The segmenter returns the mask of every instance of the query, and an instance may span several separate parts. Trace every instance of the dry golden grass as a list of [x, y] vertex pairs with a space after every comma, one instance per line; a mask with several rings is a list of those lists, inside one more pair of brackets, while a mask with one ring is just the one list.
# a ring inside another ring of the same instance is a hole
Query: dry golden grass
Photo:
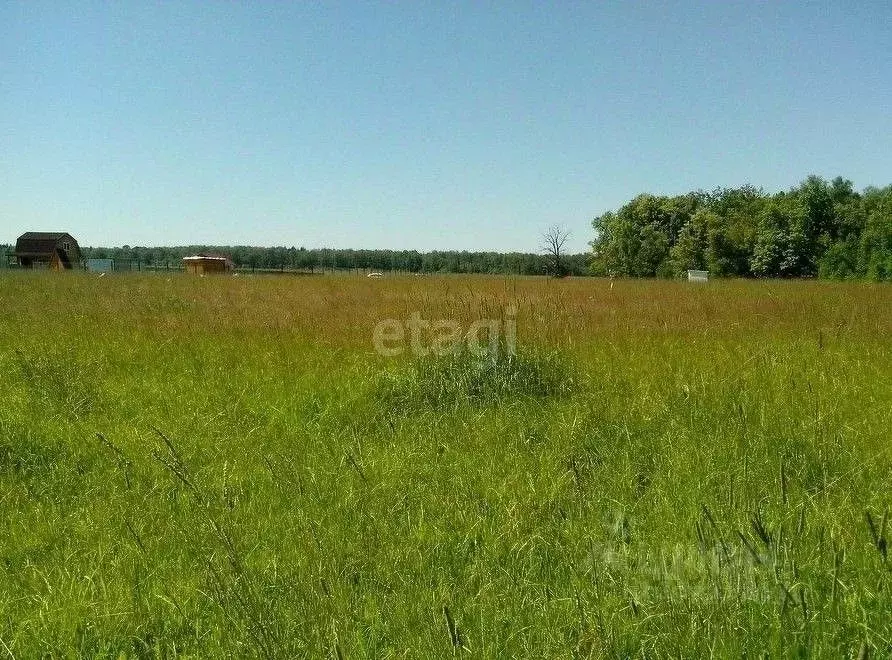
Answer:
[[497, 318], [510, 306], [517, 308], [519, 332], [524, 340], [569, 345], [600, 339], [625, 340], [661, 334], [681, 337], [796, 334], [827, 339], [845, 336], [881, 339], [892, 329], [892, 293], [887, 285], [806, 281], [716, 281], [704, 285], [673, 281], [519, 278], [467, 276], [411, 277], [370, 280], [360, 277], [314, 277], [262, 276], [201, 278], [158, 275], [96, 277], [84, 274], [49, 277], [32, 274], [11, 274], [0, 280], [0, 301], [21, 326], [42, 325], [53, 328], [82, 326], [85, 330], [148, 333], [285, 333], [317, 343], [368, 350], [373, 325], [384, 318], [406, 319], [414, 311], [429, 319], [450, 318], [465, 324], [480, 318]]

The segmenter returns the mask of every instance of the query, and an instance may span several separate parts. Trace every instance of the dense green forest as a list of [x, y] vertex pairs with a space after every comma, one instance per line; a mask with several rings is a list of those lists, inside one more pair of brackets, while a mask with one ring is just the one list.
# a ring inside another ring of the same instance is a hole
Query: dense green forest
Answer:
[[678, 276], [688, 269], [704, 269], [717, 276], [864, 278], [879, 281], [892, 281], [892, 185], [882, 188], [869, 187], [858, 193], [851, 181], [838, 177], [829, 182], [817, 176], [811, 176], [790, 191], [768, 194], [751, 186], [707, 192], [699, 191], [673, 197], [642, 194], [615, 212], [608, 212], [592, 221], [596, 236], [592, 243], [592, 270], [593, 274], [635, 277]]

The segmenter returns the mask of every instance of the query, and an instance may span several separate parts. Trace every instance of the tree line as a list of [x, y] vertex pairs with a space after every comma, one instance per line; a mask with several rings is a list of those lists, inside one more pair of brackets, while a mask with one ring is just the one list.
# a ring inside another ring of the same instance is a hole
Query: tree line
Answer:
[[834, 279], [864, 278], [879, 281], [892, 281], [892, 185], [855, 190], [851, 181], [838, 177], [831, 181], [812, 175], [791, 190], [770, 194], [751, 186], [692, 192], [677, 196], [639, 195], [620, 208], [593, 219], [592, 274], [634, 277], [677, 277], [689, 269], [707, 270], [718, 276], [761, 277], [820, 277]]
[[[238, 269], [316, 271], [330, 270], [395, 271], [420, 273], [516, 274], [521, 275], [586, 275], [638, 277], [676, 277], [690, 269], [707, 270], [714, 276], [759, 277], [814, 277], [892, 281], [892, 185], [855, 191], [852, 182], [839, 176], [831, 181], [812, 175], [795, 188], [771, 194], [751, 186], [692, 192], [676, 196], [639, 195], [617, 210], [593, 219], [594, 237], [591, 254], [561, 254], [567, 233], [554, 226], [543, 235], [543, 253], [336, 249], [318, 248], [192, 245], [171, 247], [81, 247], [83, 258], [108, 258], [149, 268], [181, 267], [182, 257], [202, 252], [229, 256]], [[13, 246], [0, 246], [10, 256]]]
[[[546, 254], [451, 251], [420, 252], [413, 250], [367, 250], [290, 247], [221, 246], [199, 245], [165, 247], [124, 246], [120, 247], [80, 247], [83, 259], [112, 259], [121, 264], [140, 264], [146, 268], [180, 268], [183, 257], [200, 253], [225, 255], [229, 257], [237, 268], [273, 271], [278, 270], [316, 272], [335, 270], [398, 271], [413, 273], [451, 273], [540, 275], [551, 272], [552, 257]], [[562, 263], [568, 275], [588, 275], [590, 255], [585, 254], [562, 255]], [[0, 246], [0, 252], [5, 248], [8, 255], [12, 255], [15, 246]]]

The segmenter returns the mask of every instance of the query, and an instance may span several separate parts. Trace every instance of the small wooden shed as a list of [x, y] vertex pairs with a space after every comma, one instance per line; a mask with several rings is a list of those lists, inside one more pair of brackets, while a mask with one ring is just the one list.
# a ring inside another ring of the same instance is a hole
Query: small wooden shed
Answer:
[[18, 263], [22, 268], [37, 269], [64, 270], [79, 268], [81, 264], [81, 253], [77, 242], [70, 234], [63, 232], [27, 232], [18, 238], [14, 254]]
[[202, 275], [222, 273], [226, 273], [232, 269], [232, 262], [227, 256], [217, 255], [198, 254], [193, 256], [183, 257], [186, 274]]

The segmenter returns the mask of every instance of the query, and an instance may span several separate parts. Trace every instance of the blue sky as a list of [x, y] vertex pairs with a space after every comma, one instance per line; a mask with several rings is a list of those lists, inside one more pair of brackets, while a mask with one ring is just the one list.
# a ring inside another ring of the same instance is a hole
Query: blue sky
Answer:
[[673, 194], [750, 183], [772, 191], [795, 185], [808, 174], [850, 177], [858, 188], [892, 183], [892, 4], [885, 2], [500, 2], [436, 3], [12, 2], [0, 2], [0, 242], [10, 242], [25, 230], [68, 230], [84, 245], [234, 244], [407, 249], [537, 250], [542, 230], [555, 223], [571, 230], [573, 250], [586, 250], [591, 219], [642, 192]]

